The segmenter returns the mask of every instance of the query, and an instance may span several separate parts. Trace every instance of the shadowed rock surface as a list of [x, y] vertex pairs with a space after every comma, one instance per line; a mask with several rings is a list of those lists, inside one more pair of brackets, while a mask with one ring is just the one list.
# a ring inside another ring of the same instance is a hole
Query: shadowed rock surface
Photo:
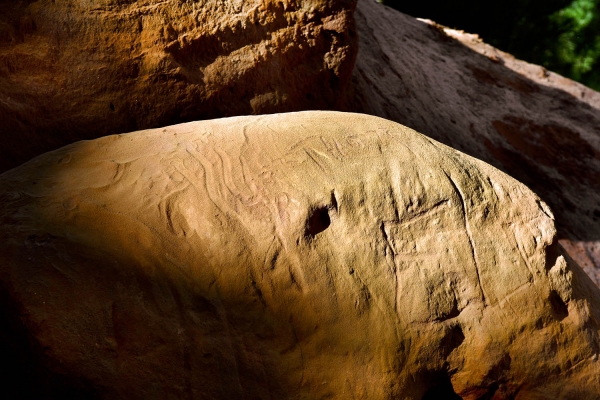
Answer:
[[496, 166], [527, 185], [550, 205], [556, 216], [558, 232], [561, 243], [594, 280], [600, 285], [600, 93], [537, 66], [523, 62], [480, 41], [477, 36], [445, 28], [431, 22], [417, 20], [370, 0], [359, 0], [355, 16], [360, 42], [356, 65], [353, 74], [356, 97], [351, 109], [393, 120]]
[[557, 245], [552, 215], [545, 203], [522, 184], [490, 166], [395, 123], [371, 116], [328, 112], [307, 112], [198, 122], [74, 143], [39, 157], [0, 176], [0, 278], [3, 330], [2, 345], [8, 388], [27, 397], [133, 399], [196, 398], [332, 398], [407, 399], [436, 398], [557, 399], [594, 398], [600, 391], [598, 344], [600, 291]]
[[335, 107], [350, 77], [357, 49], [353, 15], [355, 0], [254, 0], [250, 1], [122, 0], [28, 0], [24, 1], [0, 1], [0, 133], [3, 142], [0, 151], [0, 172], [14, 167], [39, 154], [79, 140], [193, 120], [244, 114], [254, 114]]

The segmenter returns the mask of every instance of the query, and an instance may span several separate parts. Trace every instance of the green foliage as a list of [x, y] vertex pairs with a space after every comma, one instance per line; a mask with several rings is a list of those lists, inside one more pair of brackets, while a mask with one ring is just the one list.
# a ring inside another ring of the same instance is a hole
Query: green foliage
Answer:
[[560, 72], [576, 80], [581, 81], [596, 89], [600, 89], [600, 76], [599, 72], [600, 66], [600, 0], [574, 0], [570, 5], [551, 15], [550, 19], [558, 33], [558, 38], [554, 49], [550, 48], [547, 53], [547, 63]]
[[415, 17], [428, 18], [447, 26], [479, 34], [483, 40], [526, 61], [542, 65], [547, 68], [579, 81], [595, 89], [600, 91], [600, 0], [512, 0], [485, 2], [478, 0], [422, 0], [418, 2], [402, 0], [383, 0], [383, 3]]

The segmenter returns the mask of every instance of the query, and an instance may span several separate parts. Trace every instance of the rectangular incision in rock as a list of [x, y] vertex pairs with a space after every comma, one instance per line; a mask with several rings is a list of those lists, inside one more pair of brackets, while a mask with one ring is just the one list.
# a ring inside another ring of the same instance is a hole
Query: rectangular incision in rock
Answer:
[[440, 237], [447, 228], [445, 222], [448, 218], [443, 215], [442, 211], [447, 208], [450, 201], [447, 198], [438, 202], [426, 210], [420, 211], [398, 221], [383, 221], [384, 236], [395, 258], [415, 257], [426, 256], [430, 251], [438, 247]]
[[477, 274], [462, 216], [449, 199], [443, 199], [408, 216], [400, 216], [397, 221], [384, 221], [382, 225], [382, 234], [392, 255], [396, 270], [397, 288], [397, 311], [401, 317], [413, 321], [442, 320], [458, 314], [459, 310], [463, 308], [466, 300], [478, 296], [477, 291], [468, 290], [467, 282], [471, 281], [477, 288]]

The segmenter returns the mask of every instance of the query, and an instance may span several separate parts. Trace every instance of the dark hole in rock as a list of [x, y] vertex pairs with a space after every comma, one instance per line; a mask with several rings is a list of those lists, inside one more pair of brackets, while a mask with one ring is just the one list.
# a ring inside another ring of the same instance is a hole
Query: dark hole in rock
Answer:
[[445, 319], [449, 319], [457, 317], [460, 313], [460, 311], [458, 308], [458, 306], [456, 301], [456, 299], [453, 307], [449, 313], [445, 316]]
[[109, 103], [111, 104], [109, 106], [111, 111], [115, 111], [115, 107], [113, 103]]
[[464, 342], [465, 338], [463, 331], [460, 325], [456, 325], [449, 329], [441, 344], [447, 357], [453, 350], [457, 348]]
[[314, 236], [322, 232], [330, 226], [331, 222], [329, 215], [329, 211], [327, 207], [320, 207], [313, 210], [310, 214], [307, 221], [306, 230], [306, 236]]
[[447, 374], [442, 374], [444, 375], [440, 375], [433, 386], [429, 388], [422, 398], [422, 400], [461, 400], [461, 397], [456, 394], [453, 388], [451, 383], [450, 378]]
[[550, 291], [549, 299], [553, 312], [554, 316], [558, 321], [562, 320], [568, 316], [568, 307], [556, 291]]

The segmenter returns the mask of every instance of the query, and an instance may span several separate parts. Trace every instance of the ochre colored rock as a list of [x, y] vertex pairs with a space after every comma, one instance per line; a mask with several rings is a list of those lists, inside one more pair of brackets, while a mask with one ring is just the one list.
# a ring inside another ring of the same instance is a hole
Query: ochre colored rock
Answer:
[[[475, 36], [446, 28], [429, 21], [420, 21], [370, 0], [359, 0], [355, 16], [359, 39], [359, 51], [353, 75], [355, 102], [349, 109], [378, 116], [398, 122], [499, 168], [524, 183], [550, 205], [555, 214], [559, 239], [569, 252], [594, 280], [600, 285], [600, 144], [600, 93], [537, 66], [523, 62], [484, 43]], [[582, 251], [573, 251], [575, 246]]]
[[488, 165], [393, 122], [366, 115], [325, 112], [288, 114], [203, 121], [73, 143], [0, 175], [0, 271], [3, 320], [3, 347], [9, 349], [8, 387], [38, 398], [70, 396], [133, 399], [196, 398], [219, 399], [260, 398], [412, 399], [453, 397], [455, 392], [465, 399], [592, 399], [600, 393], [599, 333], [600, 290], [558, 246], [551, 212], [542, 200], [516, 180]]
[[34, 156], [78, 140], [198, 119], [310, 109], [341, 109], [375, 115], [407, 125], [431, 137], [496, 166], [526, 184], [555, 210], [560, 242], [595, 281], [600, 285], [600, 94], [542, 68], [519, 61], [481, 42], [477, 37], [410, 17], [370, 0], [360, 0], [357, 16], [360, 46], [357, 67], [351, 72], [358, 49], [354, 25], [354, 0], [253, 1], [113, 0], [93, 1], [29, 0], [0, 3], [0, 172], [16, 166]]
[[357, 49], [353, 15], [355, 0], [253, 0], [249, 1], [193, 0], [27, 0], [0, 2], [0, 135], [2, 142], [0, 153], [0, 172], [16, 166], [39, 154], [79, 140], [193, 120], [244, 114], [277, 112], [335, 107], [350, 77]]

